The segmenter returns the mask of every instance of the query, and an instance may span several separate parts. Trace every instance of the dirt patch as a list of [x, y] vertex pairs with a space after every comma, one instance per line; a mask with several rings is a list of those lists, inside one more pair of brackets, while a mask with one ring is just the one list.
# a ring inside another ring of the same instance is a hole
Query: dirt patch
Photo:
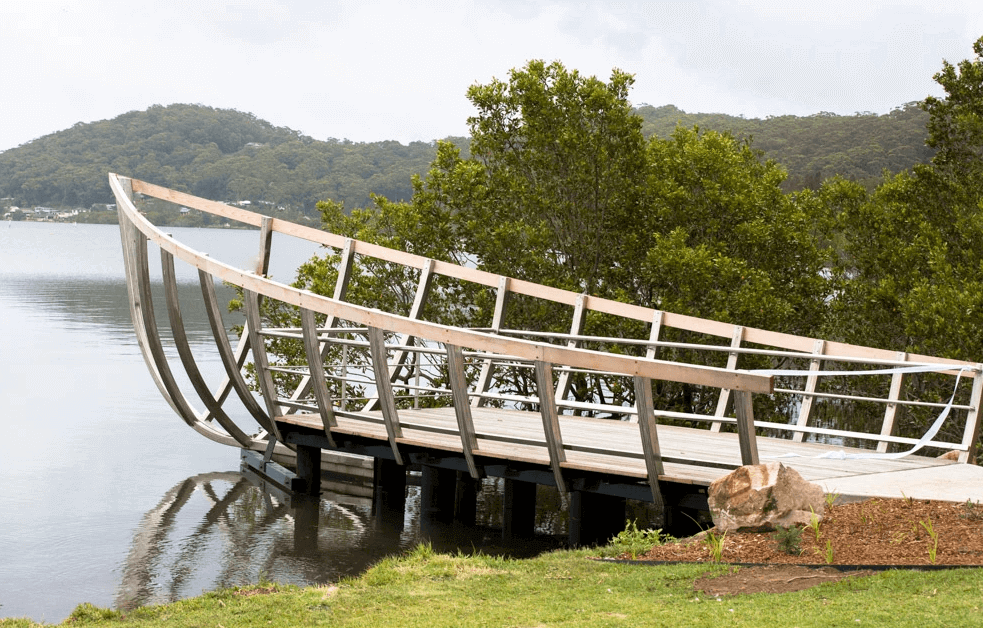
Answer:
[[243, 589], [238, 589], [234, 591], [234, 595], [241, 597], [250, 597], [258, 595], [267, 595], [275, 593], [277, 590], [277, 584], [270, 584], [265, 586], [259, 586]]
[[[820, 568], [829, 565], [884, 565], [920, 567], [935, 565], [983, 566], [983, 505], [967, 503], [961, 504], [920, 500], [875, 498], [867, 501], [831, 506], [818, 524], [818, 531], [811, 526], [799, 527], [800, 534], [788, 552], [780, 551], [775, 533], [729, 533], [724, 535], [720, 563], [766, 564], [768, 567], [745, 567], [723, 576], [711, 575], [698, 581], [698, 590], [721, 592], [712, 594], [795, 591], [833, 580], [862, 574]], [[658, 547], [637, 558], [638, 560], [684, 562], [714, 562], [707, 536], [714, 533], [713, 529], [700, 535]]]
[[735, 567], [725, 574], [707, 574], [694, 581], [694, 589], [698, 592], [715, 597], [731, 595], [758, 593], [780, 593], [803, 590], [829, 582], [834, 582], [848, 578], [871, 575], [875, 572], [867, 570], [841, 571], [830, 567], [821, 567], [817, 568], [791, 565], [771, 565], [754, 567]]

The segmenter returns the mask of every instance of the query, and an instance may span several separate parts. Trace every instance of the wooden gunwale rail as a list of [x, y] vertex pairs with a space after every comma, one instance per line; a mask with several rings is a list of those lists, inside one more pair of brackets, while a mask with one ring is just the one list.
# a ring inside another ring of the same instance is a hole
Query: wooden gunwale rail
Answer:
[[[974, 461], [981, 420], [978, 410], [983, 387], [983, 365], [807, 338], [680, 315], [548, 287], [358, 241], [110, 173], [109, 182], [117, 200], [131, 310], [139, 346], [162, 396], [191, 428], [222, 444], [258, 450], [284, 451], [283, 429], [299, 427], [321, 433], [331, 448], [340, 434], [388, 442], [392, 458], [402, 464], [404, 448], [423, 447], [460, 453], [473, 477], [480, 477], [482, 459], [515, 460], [549, 467], [557, 487], [566, 488], [568, 470], [575, 469], [646, 480], [654, 501], [661, 501], [659, 481], [705, 484], [732, 467], [760, 462], [763, 449], [776, 457], [790, 451], [827, 452], [831, 445], [804, 442], [804, 437], [867, 440], [884, 452], [890, 444], [911, 445], [918, 439], [893, 435], [899, 407], [945, 407], [944, 401], [901, 398], [904, 373], [894, 371], [887, 398], [817, 390], [823, 367], [837, 363], [870, 368], [929, 365], [972, 382], [967, 402], [952, 403], [950, 410], [964, 413], [962, 436], [956, 443], [934, 438], [928, 446], [959, 452], [960, 462]], [[139, 193], [260, 228], [259, 261], [254, 269], [235, 268], [187, 247], [147, 222], [132, 200]], [[337, 284], [332, 298], [297, 289], [266, 277], [274, 232], [328, 246], [342, 252]], [[357, 256], [374, 258], [420, 271], [416, 297], [408, 316], [362, 307], [343, 300]], [[174, 258], [198, 268], [206, 310], [226, 376], [213, 393], [202, 380], [187, 343], [174, 278]], [[498, 291], [491, 328], [465, 330], [419, 318], [435, 275], [474, 283]], [[163, 350], [151, 296], [147, 254], [150, 241], [161, 250], [168, 315], [181, 363], [205, 409], [196, 410], [178, 387]], [[504, 326], [509, 296], [516, 293], [573, 307], [569, 334], [511, 330]], [[809, 424], [814, 402], [828, 400], [885, 404], [884, 420], [877, 434]], [[659, 409], [652, 382], [661, 380], [717, 390], [716, 411], [709, 416]], [[636, 400], [633, 406], [569, 400], [570, 377], [584, 373], [627, 380]], [[247, 324], [235, 349], [227, 339], [213, 285], [216, 278], [243, 288]], [[775, 388], [775, 376], [739, 369], [743, 355], [809, 361], [802, 388]], [[648, 339], [589, 336], [583, 333], [585, 315], [593, 311], [651, 324]], [[754, 420], [753, 396], [778, 394], [799, 395], [799, 414], [791, 424]], [[505, 395], [491, 386], [496, 367], [530, 368], [538, 395]], [[267, 328], [259, 310], [261, 299], [271, 299], [299, 308], [301, 327]], [[728, 353], [726, 369], [657, 359], [660, 348]], [[292, 338], [303, 342], [306, 364], [272, 364], [265, 347], [268, 338]], [[328, 382], [365, 382], [375, 389], [358, 409], [347, 409], [354, 399], [332, 399]], [[223, 408], [223, 401], [235, 391], [261, 432], [251, 437]], [[423, 355], [440, 362], [450, 377], [445, 388], [410, 383], [421, 376]], [[324, 364], [331, 346], [342, 346], [370, 357], [368, 366]], [[949, 463], [911, 455], [899, 461], [865, 461], [864, 468], [900, 469]], [[671, 328], [722, 339], [721, 344], [660, 341], [662, 330]], [[276, 388], [273, 372], [300, 375], [302, 383], [286, 397]], [[827, 463], [802, 460], [790, 463], [817, 478], [835, 475]], [[404, 408], [399, 403], [435, 395], [447, 398], [443, 408]], [[241, 371], [251, 355], [262, 398], [257, 402]], [[645, 357], [591, 349], [584, 346], [646, 347]], [[710, 430], [658, 424], [660, 418], [709, 424]], [[611, 422], [568, 413], [606, 413], [626, 420]], [[468, 365], [481, 371], [474, 383], [465, 375]], [[488, 407], [490, 401], [527, 410]], [[736, 426], [736, 433], [721, 430], [724, 425]]]

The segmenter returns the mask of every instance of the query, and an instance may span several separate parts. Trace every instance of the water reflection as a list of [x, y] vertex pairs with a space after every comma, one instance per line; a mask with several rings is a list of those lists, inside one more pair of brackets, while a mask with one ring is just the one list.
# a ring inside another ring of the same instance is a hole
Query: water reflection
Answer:
[[249, 471], [204, 473], [185, 479], [166, 492], [157, 505], [143, 516], [122, 569], [122, 575], [114, 606], [126, 610], [149, 604], [161, 604], [200, 594], [204, 590], [253, 584], [263, 578], [278, 582], [301, 585], [335, 582], [343, 577], [358, 575], [380, 559], [411, 548], [427, 539], [437, 550], [528, 556], [562, 545], [562, 529], [555, 519], [560, 509], [559, 494], [546, 490], [539, 500], [536, 538], [503, 542], [501, 532], [501, 484], [493, 480], [483, 481], [478, 498], [477, 523], [473, 526], [424, 526], [428, 533], [421, 532], [419, 486], [408, 485], [405, 511], [397, 518], [373, 511], [371, 498], [364, 497], [364, 483], [352, 495], [327, 491], [319, 499], [288, 495]]
[[[31, 315], [43, 315], [49, 323], [76, 330], [97, 327], [100, 336], [107, 336], [114, 344], [135, 345], [136, 341], [131, 321], [125, 281], [107, 278], [81, 281], [67, 277], [6, 277], [0, 286], [0, 300]], [[177, 288], [189, 338], [192, 343], [211, 343], [211, 335], [199, 285], [195, 283], [180, 283]], [[157, 283], [151, 288], [161, 324], [160, 330], [165, 339], [169, 340], [170, 329], [164, 304], [163, 287]], [[220, 303], [227, 303], [234, 295], [232, 290], [221, 284], [216, 284], [216, 290]], [[241, 315], [225, 313], [224, 318], [227, 325], [242, 324]]]

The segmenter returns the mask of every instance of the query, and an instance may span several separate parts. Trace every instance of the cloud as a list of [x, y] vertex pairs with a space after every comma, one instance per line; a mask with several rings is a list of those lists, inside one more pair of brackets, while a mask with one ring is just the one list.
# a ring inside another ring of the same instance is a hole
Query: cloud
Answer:
[[138, 0], [4, 0], [0, 5], [0, 75], [5, 97], [0, 100], [0, 150], [84, 121], [108, 118], [153, 104], [188, 102], [241, 110], [319, 138], [423, 140], [466, 133], [466, 118], [473, 112], [464, 95], [469, 85], [502, 78], [531, 59], [560, 60], [568, 67], [606, 79], [614, 67], [636, 74], [633, 101], [676, 105], [686, 110], [751, 115], [880, 112], [939, 91], [931, 79], [945, 57], [954, 62], [970, 56], [972, 42], [983, 33], [983, 15], [972, 2], [907, 1], [894, 3], [721, 1], [594, 2], [491, 0], [400, 2], [269, 0], [173, 0], [164, 4]]

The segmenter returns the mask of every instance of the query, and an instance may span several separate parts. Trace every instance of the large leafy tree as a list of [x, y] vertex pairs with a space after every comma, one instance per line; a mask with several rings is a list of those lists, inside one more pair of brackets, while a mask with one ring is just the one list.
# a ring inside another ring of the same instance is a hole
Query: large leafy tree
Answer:
[[840, 215], [840, 230], [844, 238], [846, 255], [840, 268], [843, 295], [837, 301], [833, 329], [840, 329], [847, 339], [902, 350], [921, 352], [978, 361], [983, 354], [983, 234], [983, 37], [974, 44], [975, 58], [953, 65], [947, 62], [934, 77], [947, 93], [944, 99], [928, 97], [923, 105], [930, 117], [928, 143], [938, 151], [932, 161], [887, 179], [866, 202], [852, 205]]
[[[469, 119], [472, 141], [467, 159], [451, 144], [441, 144], [427, 176], [415, 179], [413, 201], [397, 205], [377, 197], [374, 207], [345, 215], [329, 204], [321, 205], [326, 229], [441, 259], [466, 261], [488, 271], [572, 290], [686, 313], [807, 334], [818, 327], [827, 291], [823, 274], [824, 250], [813, 237], [821, 204], [812, 196], [793, 197], [781, 193], [785, 172], [730, 135], [680, 129], [670, 139], [643, 140], [641, 123], [627, 100], [633, 77], [615, 69], [607, 83], [566, 69], [560, 63], [533, 62], [509, 73], [508, 80], [473, 86], [467, 93], [478, 113]], [[488, 325], [495, 294], [447, 282], [433, 292], [434, 305], [426, 315], [459, 324]], [[405, 306], [415, 278], [405, 273], [393, 273], [376, 265], [354, 275], [351, 299], [375, 306]], [[514, 298], [510, 303], [505, 327], [565, 332], [570, 325], [570, 309], [534, 299]], [[615, 383], [578, 378], [573, 383], [574, 397], [619, 402], [628, 392]], [[587, 318], [586, 333], [643, 337], [646, 326], [595, 314]], [[527, 371], [504, 372], [498, 388], [524, 393], [531, 389]], [[301, 279], [303, 287], [318, 288], [315, 276], [334, 280], [330, 264], [312, 265]], [[691, 409], [702, 402], [682, 390], [682, 403]], [[450, 304], [461, 297], [478, 306], [465, 311]]]
[[[911, 171], [888, 177], [866, 200], [844, 204], [838, 218], [843, 255], [837, 268], [838, 296], [831, 304], [830, 333], [848, 341], [892, 349], [974, 361], [983, 360], [983, 178], [983, 37], [974, 44], [975, 58], [953, 65], [947, 62], [934, 77], [946, 92], [945, 98], [928, 97], [922, 105], [929, 115], [928, 144], [937, 151], [931, 162], [915, 166]], [[952, 380], [924, 374], [908, 378], [908, 385], [922, 399], [935, 395], [942, 402], [952, 394]], [[906, 407], [900, 420], [900, 432], [919, 437], [935, 412]], [[942, 437], [957, 441], [962, 434], [946, 425]]]

